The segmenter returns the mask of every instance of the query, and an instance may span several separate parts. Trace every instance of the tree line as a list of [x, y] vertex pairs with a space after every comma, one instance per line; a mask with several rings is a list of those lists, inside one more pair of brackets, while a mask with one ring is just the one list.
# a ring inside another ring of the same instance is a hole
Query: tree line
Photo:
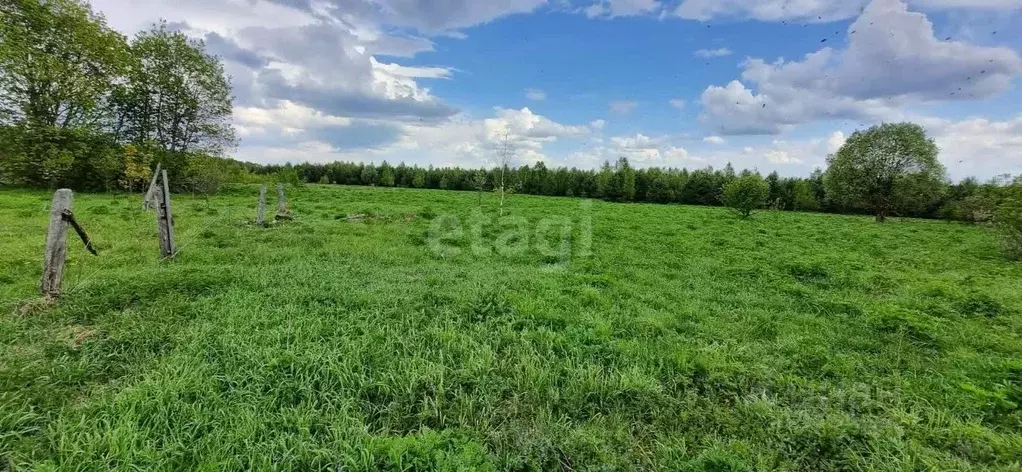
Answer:
[[233, 128], [231, 86], [220, 59], [206, 52], [203, 42], [191, 38], [161, 22], [129, 39], [107, 26], [103, 17], [93, 12], [88, 3], [78, 0], [4, 0], [0, 16], [0, 180], [7, 183], [39, 187], [68, 187], [84, 190], [139, 189], [148, 179], [156, 162], [160, 162], [176, 187], [205, 192], [214, 191], [223, 181], [236, 180], [247, 172], [245, 165], [222, 158], [237, 145]]
[[[548, 168], [543, 162], [506, 169], [507, 187], [520, 194], [603, 199], [609, 201], [724, 206], [726, 185], [743, 176], [753, 175], [764, 183], [762, 198], [753, 197], [753, 209], [766, 208], [779, 210], [839, 213], [873, 214], [866, 201], [856, 202], [834, 197], [835, 190], [829, 191], [825, 172], [818, 169], [807, 177], [782, 177], [775, 171], [764, 176], [755, 170], [736, 171], [730, 163], [722, 168], [681, 169], [671, 168], [634, 168], [625, 157], [613, 163], [604, 163], [600, 169]], [[277, 175], [290, 182], [491, 192], [496, 190], [500, 168], [419, 167], [414, 165], [381, 163], [332, 162], [320, 164], [251, 165], [253, 173]], [[976, 222], [991, 222], [997, 208], [1022, 181], [1003, 176], [983, 182], [971, 177], [956, 183], [942, 183], [935, 199], [884, 211], [891, 215]]]

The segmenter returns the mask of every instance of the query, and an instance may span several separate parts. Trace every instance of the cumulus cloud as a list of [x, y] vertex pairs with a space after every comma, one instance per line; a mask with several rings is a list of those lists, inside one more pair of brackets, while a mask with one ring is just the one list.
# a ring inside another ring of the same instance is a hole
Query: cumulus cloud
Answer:
[[786, 61], [782, 59], [769, 63], [761, 59], [749, 59], [744, 63], [741, 78], [723, 86], [710, 86], [702, 93], [703, 119], [724, 134], [776, 134], [790, 126], [819, 119], [848, 118], [869, 120], [896, 119], [901, 116], [901, 105], [940, 100], [966, 100], [986, 98], [1005, 91], [1014, 77], [1022, 73], [1022, 60], [1016, 52], [1008, 48], [979, 46], [959, 41], [941, 41], [934, 36], [933, 27], [925, 15], [910, 11], [900, 0], [874, 0], [848, 29], [848, 47], [842, 51], [827, 47], [806, 55], [802, 61]]
[[722, 137], [718, 136], [708, 136], [703, 138], [703, 142], [713, 144], [721, 145], [726, 144], [726, 140]]
[[661, 9], [662, 5], [658, 0], [600, 0], [583, 9], [584, 14], [591, 18], [610, 18], [626, 16], [636, 16], [650, 14], [657, 12]]
[[609, 108], [611, 112], [618, 114], [627, 114], [631, 112], [638, 107], [638, 103], [634, 101], [614, 101], [609, 104]]
[[[673, 11], [674, 15], [687, 19], [706, 21], [719, 17], [745, 19], [774, 22], [789, 21], [819, 23], [843, 20], [855, 17], [868, 4], [870, 0], [822, 0], [802, 1], [780, 0], [685, 0]], [[912, 5], [932, 10], [955, 9], [976, 9], [996, 11], [1022, 10], [1022, 3], [1017, 0], [911, 0]]]
[[163, 16], [188, 35], [204, 39], [210, 51], [222, 57], [235, 85], [238, 131], [244, 145], [261, 146], [275, 138], [282, 144], [292, 146], [298, 138], [341, 149], [356, 143], [374, 147], [399, 138], [407, 123], [435, 126], [451, 120], [459, 111], [433, 95], [425, 81], [449, 79], [454, 71], [444, 66], [410, 66], [382, 58], [408, 58], [436, 47], [430, 37], [440, 35], [459, 37], [457, 30], [518, 13], [528, 13], [544, 5], [547, 0], [510, 0], [499, 2], [402, 0], [133, 0], [94, 0], [93, 7], [106, 15], [110, 25], [130, 35]]
[[1003, 173], [1022, 174], [1022, 114], [1014, 118], [1003, 121], [995, 121], [978, 117], [955, 121], [943, 119], [925, 120], [928, 133], [934, 138], [940, 150], [940, 158], [953, 178], [962, 178], [968, 176], [991, 176]]
[[670, 99], [669, 102], [671, 106], [680, 110], [684, 109], [684, 108], [686, 104], [685, 100], [681, 99]]
[[723, 57], [728, 56], [732, 54], [731, 50], [727, 48], [718, 48], [714, 49], [700, 49], [695, 51], [694, 54], [695, 56], [703, 58], [710, 58]]

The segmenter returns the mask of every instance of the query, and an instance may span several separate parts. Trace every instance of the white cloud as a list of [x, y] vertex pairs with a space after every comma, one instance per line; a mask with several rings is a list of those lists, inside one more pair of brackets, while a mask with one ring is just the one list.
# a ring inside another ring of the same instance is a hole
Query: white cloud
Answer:
[[983, 176], [987, 177], [1003, 173], [1022, 174], [1022, 114], [1014, 118], [1003, 121], [994, 121], [984, 118], [971, 118], [958, 121], [935, 119], [926, 124], [927, 131], [935, 140], [940, 150], [940, 158], [953, 178], [962, 178], [968, 176]]
[[634, 101], [614, 101], [609, 104], [609, 108], [611, 112], [618, 114], [627, 114], [631, 112], [638, 107], [638, 103]]
[[275, 108], [251, 107], [235, 107], [233, 115], [235, 123], [250, 129], [257, 128], [277, 127], [303, 130], [310, 127], [323, 126], [348, 126], [353, 122], [350, 118], [331, 116], [311, 108], [299, 105], [289, 101], [280, 101]]
[[604, 162], [612, 162], [621, 157], [625, 157], [634, 165], [638, 167], [649, 167], [653, 166], [668, 167], [699, 166], [705, 161], [691, 156], [688, 150], [681, 146], [673, 144], [668, 136], [654, 137], [639, 133], [631, 136], [614, 136], [605, 141], [598, 139], [594, 140], [595, 146], [573, 152], [566, 158], [567, 165], [581, 167], [596, 168]]
[[957, 41], [941, 41], [935, 38], [932, 25], [923, 14], [909, 11], [899, 0], [874, 0], [848, 29], [848, 49], [838, 51], [828, 47], [806, 55], [802, 61], [786, 62], [782, 58], [770, 64], [761, 59], [749, 59], [743, 64], [742, 81], [734, 80], [726, 86], [710, 86], [702, 93], [703, 119], [725, 134], [776, 134], [793, 125], [821, 119], [848, 118], [876, 121], [903, 117], [902, 106], [930, 101], [979, 99], [996, 95], [1009, 87], [1013, 78], [1022, 73], [1022, 60], [1016, 52], [1008, 48], [984, 47]]
[[680, 110], [685, 108], [686, 103], [685, 100], [681, 99], [671, 99], [669, 102], [671, 106], [672, 106]]
[[694, 54], [695, 56], [705, 58], [712, 58], [723, 57], [728, 56], [732, 54], [731, 50], [727, 48], [719, 48], [715, 49], [700, 49], [695, 51]]
[[842, 131], [834, 131], [830, 136], [827, 142], [827, 146], [828, 154], [832, 154], [837, 152], [846, 142], [846, 137]]
[[721, 145], [726, 144], [726, 140], [722, 137], [718, 136], [708, 136], [703, 138], [703, 142], [713, 144]]
[[528, 99], [534, 101], [544, 101], [547, 97], [546, 93], [542, 90], [529, 88], [525, 90], [525, 94]]
[[391, 63], [381, 63], [371, 56], [370, 61], [375, 70], [397, 77], [412, 78], [446, 79], [450, 78], [452, 69], [444, 67], [412, 67]]
[[800, 159], [790, 156], [787, 151], [778, 149], [766, 151], [765, 156], [768, 162], [775, 164], [802, 164], [804, 161]]
[[658, 0], [600, 0], [590, 5], [582, 10], [585, 15], [590, 18], [599, 18], [597, 17], [612, 18], [626, 16], [640, 16], [654, 13], [660, 10], [662, 5]]
[[[790, 21], [818, 23], [843, 20], [855, 17], [869, 2], [868, 0], [685, 0], [672, 13], [683, 18], [704, 21], [720, 17], [758, 20], [771, 22]], [[912, 6], [932, 10], [963, 9], [1005, 11], [1022, 9], [1022, 3], [1017, 0], [911, 0]]]

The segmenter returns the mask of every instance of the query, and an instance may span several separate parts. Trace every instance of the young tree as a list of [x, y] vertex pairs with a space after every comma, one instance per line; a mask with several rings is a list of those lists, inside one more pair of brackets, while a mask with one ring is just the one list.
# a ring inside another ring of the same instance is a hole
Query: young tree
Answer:
[[125, 84], [113, 94], [118, 110], [116, 129], [127, 141], [135, 143], [152, 142], [168, 152], [196, 152], [222, 156], [236, 144], [234, 129], [231, 125], [232, 107], [231, 86], [221, 61], [215, 56], [208, 54], [202, 41], [190, 38], [180, 32], [169, 29], [166, 22], [159, 22], [147, 31], [139, 33], [131, 44], [132, 65]]
[[505, 129], [498, 142], [497, 152], [496, 156], [499, 167], [499, 179], [497, 189], [500, 195], [499, 206], [499, 216], [503, 217], [505, 200], [506, 196], [509, 192], [509, 188], [506, 174], [508, 173], [513, 162], [515, 154], [514, 142], [512, 142], [509, 129]]
[[769, 197], [769, 184], [758, 174], [749, 173], [737, 177], [723, 187], [722, 199], [724, 204], [742, 218], [748, 218], [754, 210], [761, 208]]
[[911, 122], [874, 126], [865, 131], [856, 131], [836, 153], [828, 158], [828, 169], [824, 180], [829, 198], [844, 205], [868, 209], [874, 214], [878, 222], [883, 222], [893, 212], [923, 208], [937, 200], [946, 183], [945, 170], [937, 159], [938, 149], [933, 140], [927, 137], [922, 127]]
[[487, 181], [486, 172], [483, 170], [479, 170], [474, 172], [472, 177], [471, 184], [477, 192], [478, 199], [478, 203], [481, 207], [482, 199], [482, 192], [484, 191]]

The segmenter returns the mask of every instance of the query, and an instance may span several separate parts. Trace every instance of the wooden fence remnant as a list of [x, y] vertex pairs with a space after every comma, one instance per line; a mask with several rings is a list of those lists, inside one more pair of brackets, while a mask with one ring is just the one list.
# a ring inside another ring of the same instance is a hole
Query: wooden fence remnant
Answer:
[[266, 192], [266, 185], [264, 184], [260, 186], [260, 193], [259, 197], [257, 214], [256, 225], [263, 225], [264, 223], [265, 210]]
[[46, 239], [44, 258], [44, 267], [41, 288], [44, 296], [49, 299], [54, 299], [60, 296], [63, 271], [67, 253], [66, 234], [67, 223], [63, 217], [64, 210], [71, 210], [73, 195], [71, 189], [59, 189], [54, 194], [51, 204], [50, 222]]
[[172, 208], [168, 181], [165, 169], [162, 173], [162, 185], [156, 185], [154, 192], [154, 197], [157, 214], [157, 221], [159, 233], [160, 252], [162, 258], [172, 258], [175, 253]]
[[83, 242], [87, 250], [94, 255], [98, 255], [98, 254], [91, 240], [87, 234], [77, 221], [74, 216], [72, 211], [69, 209], [63, 212], [62, 217], [76, 232]]
[[155, 171], [153, 174], [150, 185], [147, 190], [143, 198], [143, 210], [149, 210], [152, 206], [154, 191], [157, 181], [160, 175], [161, 169], [161, 163], [158, 164]]
[[59, 189], [54, 194], [51, 204], [50, 222], [45, 243], [44, 262], [44, 267], [41, 284], [41, 290], [45, 298], [53, 300], [60, 296], [62, 283], [63, 273], [67, 255], [67, 226], [70, 225], [82, 239], [90, 253], [97, 255], [95, 248], [85, 231], [75, 219], [72, 212], [73, 192], [69, 189]]
[[276, 219], [285, 219], [289, 220], [293, 218], [287, 204], [284, 192], [284, 186], [281, 182], [276, 185], [277, 193], [277, 210]]

